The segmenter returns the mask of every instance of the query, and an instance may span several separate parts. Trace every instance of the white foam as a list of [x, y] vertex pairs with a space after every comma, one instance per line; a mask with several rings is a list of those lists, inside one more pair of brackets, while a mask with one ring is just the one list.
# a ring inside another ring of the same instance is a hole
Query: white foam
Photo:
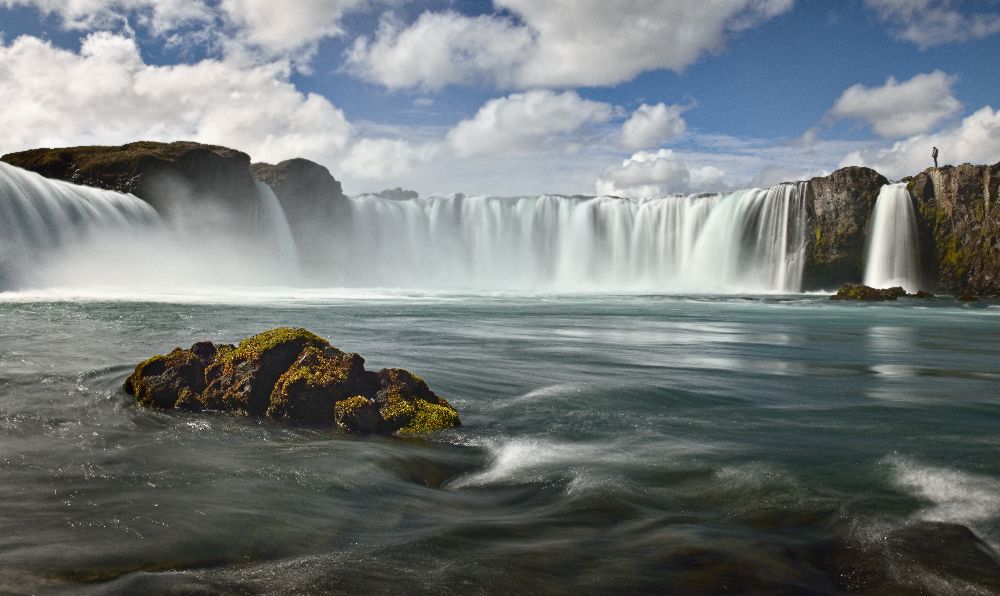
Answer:
[[894, 470], [894, 481], [897, 486], [912, 495], [931, 503], [917, 513], [917, 517], [926, 520], [958, 523], [974, 525], [978, 523], [1000, 519], [1000, 480], [993, 478], [966, 473], [954, 469], [923, 465], [909, 458], [895, 456], [886, 459]]

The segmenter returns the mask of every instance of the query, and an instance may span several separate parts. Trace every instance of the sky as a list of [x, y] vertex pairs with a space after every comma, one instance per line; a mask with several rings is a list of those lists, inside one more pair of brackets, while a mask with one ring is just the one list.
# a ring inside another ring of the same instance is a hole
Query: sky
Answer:
[[302, 156], [327, 166], [349, 195], [401, 186], [427, 195], [456, 193], [501, 195], [602, 194], [635, 197], [730, 190], [807, 178], [849, 165], [869, 165], [894, 180], [931, 166], [930, 147], [939, 147], [941, 163], [1000, 162], [1000, 0], [477, 0], [473, 1], [339, 0], [0, 0], [0, 154], [37, 147], [124, 143], [139, 140], [192, 140], [237, 148], [267, 163]]

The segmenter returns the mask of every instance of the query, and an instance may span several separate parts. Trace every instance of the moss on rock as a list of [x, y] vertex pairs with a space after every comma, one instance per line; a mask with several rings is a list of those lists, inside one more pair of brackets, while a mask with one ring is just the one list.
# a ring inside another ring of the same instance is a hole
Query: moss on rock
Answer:
[[124, 384], [125, 391], [135, 396], [138, 405], [193, 411], [216, 410], [339, 427], [350, 431], [408, 434], [421, 433], [460, 425], [459, 415], [449, 403], [432, 392], [422, 378], [402, 369], [384, 369], [377, 373], [366, 371], [361, 355], [341, 351], [322, 338], [304, 329], [281, 327], [244, 339], [237, 346], [200, 341], [187, 350], [178, 348], [167, 354], [154, 356], [140, 363]]
[[205, 373], [212, 379], [206, 391], [206, 401], [217, 401], [222, 403], [224, 409], [254, 415], [264, 414], [269, 405], [270, 397], [277, 382], [306, 347], [328, 348], [330, 344], [324, 339], [302, 328], [279, 327], [244, 339], [234, 349], [222, 351]]
[[831, 296], [831, 299], [836, 300], [875, 301], [881, 301], [894, 300], [907, 294], [903, 288], [898, 286], [889, 288], [880, 289], [861, 284], [853, 283], [848, 283], [841, 286], [836, 295]]
[[356, 354], [343, 352], [331, 346], [323, 349], [308, 345], [292, 365], [277, 381], [270, 397], [267, 415], [314, 423], [332, 423], [334, 414], [334, 403], [363, 392], [376, 383], [375, 375], [364, 370], [364, 358]]
[[337, 401], [334, 407], [334, 418], [337, 426], [342, 429], [352, 431], [371, 433], [379, 431], [383, 423], [377, 404], [372, 400], [360, 394], [343, 400]]

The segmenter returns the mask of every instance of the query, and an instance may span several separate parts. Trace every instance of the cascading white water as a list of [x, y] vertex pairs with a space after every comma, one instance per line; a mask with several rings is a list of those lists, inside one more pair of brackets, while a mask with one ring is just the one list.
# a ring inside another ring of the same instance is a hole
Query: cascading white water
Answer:
[[678, 196], [641, 200], [547, 196], [524, 198], [463, 197], [393, 200], [367, 195], [352, 199], [352, 218], [332, 264], [338, 285], [414, 288], [478, 288], [505, 290], [707, 292], [794, 292], [800, 290], [805, 230], [804, 186], [790, 184], [718, 195]]
[[272, 244], [277, 251], [280, 262], [293, 271], [298, 272], [299, 268], [298, 252], [293, 234], [281, 204], [271, 188], [265, 182], [255, 181], [261, 208], [258, 214], [256, 225], [258, 237], [263, 241]]
[[918, 291], [920, 282], [918, 233], [916, 218], [911, 198], [905, 183], [885, 185], [881, 188], [874, 208], [868, 245], [864, 281], [866, 285], [879, 288], [901, 286], [909, 292]]
[[[295, 239], [278, 200], [268, 186], [259, 182], [255, 212], [256, 234], [250, 238], [239, 228], [213, 229], [213, 233], [190, 232], [184, 222], [162, 222], [152, 208], [136, 197], [52, 180], [0, 163], [0, 291], [26, 270], [32, 272], [30, 283], [40, 287], [128, 287], [170, 290], [217, 285], [325, 285], [411, 289], [472, 289], [526, 291], [644, 291], [670, 293], [794, 292], [800, 289], [805, 233], [804, 186], [792, 184], [717, 195], [676, 196], [639, 200], [604, 197], [545, 196], [520, 198], [464, 197], [395, 200], [364, 196], [350, 200], [350, 216], [315, 227], [323, 232], [300, 240], [325, 257], [314, 259], [309, 271], [299, 273]], [[215, 207], [194, 202], [190, 208], [215, 215]]]
[[14, 278], [25, 269], [39, 266], [38, 259], [59, 248], [70, 247], [96, 235], [109, 234], [138, 227], [157, 227], [160, 221], [154, 209], [135, 196], [52, 180], [31, 172], [0, 162], [0, 280]]

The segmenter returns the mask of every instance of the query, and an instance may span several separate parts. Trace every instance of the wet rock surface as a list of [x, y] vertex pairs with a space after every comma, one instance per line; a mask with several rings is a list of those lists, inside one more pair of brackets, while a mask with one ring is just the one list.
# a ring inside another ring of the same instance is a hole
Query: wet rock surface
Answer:
[[162, 214], [176, 213], [190, 208], [191, 204], [211, 203], [231, 208], [236, 213], [250, 212], [256, 201], [257, 191], [250, 170], [250, 157], [245, 153], [230, 148], [187, 141], [178, 141], [170, 143], [140, 141], [119, 146], [86, 146], [59, 148], [42, 148], [4, 155], [2, 161], [45, 176], [87, 186], [133, 194], [147, 202]]
[[806, 184], [806, 206], [808, 217], [806, 237], [806, 257], [803, 274], [803, 288], [807, 289], [837, 286], [862, 277], [864, 272], [865, 248], [871, 216], [880, 188], [889, 181], [875, 170], [863, 167], [847, 167], [835, 171], [827, 176], [811, 178]]
[[403, 369], [393, 368], [375, 372], [366, 370], [361, 355], [341, 351], [319, 336], [300, 328], [276, 328], [245, 339], [237, 345], [198, 342], [189, 349], [177, 348], [167, 354], [154, 356], [138, 364], [124, 384], [124, 390], [135, 397], [138, 405], [166, 409], [226, 411], [242, 415], [265, 417], [312, 425], [335, 426], [348, 431], [389, 434], [414, 434], [460, 426], [459, 416], [450, 404], [430, 390], [421, 378]]
[[939, 291], [953, 294], [988, 295], [1000, 293], [1000, 180], [1000, 162], [992, 165], [979, 165], [967, 164], [929, 168], [908, 180], [908, 188], [916, 202], [921, 241], [921, 261], [927, 277], [938, 280]]

